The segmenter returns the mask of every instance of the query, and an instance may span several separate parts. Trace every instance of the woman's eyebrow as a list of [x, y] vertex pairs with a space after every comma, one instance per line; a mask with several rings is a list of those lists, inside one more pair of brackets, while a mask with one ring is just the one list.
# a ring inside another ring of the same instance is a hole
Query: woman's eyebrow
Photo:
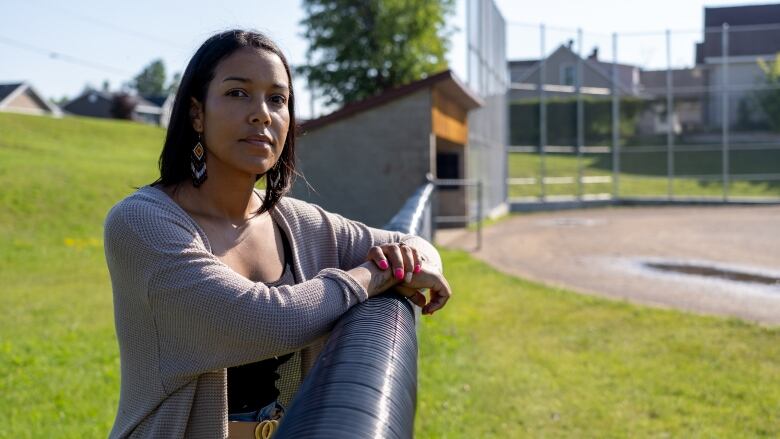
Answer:
[[[252, 80], [248, 78], [231, 76], [223, 79], [223, 82], [232, 81], [236, 81], [244, 83], [252, 83]], [[272, 86], [273, 88], [288, 91], [289, 89], [288, 85], [284, 83], [273, 83]]]
[[247, 83], [251, 82], [252, 81], [248, 78], [240, 77], [236, 77], [230, 76], [232, 77], [225, 77], [227, 78], [223, 79], [223, 82], [231, 81], [237, 81]]

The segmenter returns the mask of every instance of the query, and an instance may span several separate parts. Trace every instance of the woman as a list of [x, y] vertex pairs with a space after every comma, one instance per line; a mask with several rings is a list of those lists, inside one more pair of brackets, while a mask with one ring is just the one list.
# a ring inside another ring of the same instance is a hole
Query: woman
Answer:
[[[114, 293], [115, 320], [121, 360], [121, 389], [119, 407], [111, 437], [225, 437], [228, 433], [228, 418], [254, 422], [278, 417], [312, 364], [330, 327], [349, 307], [394, 287], [429, 315], [446, 304], [451, 290], [441, 273], [439, 256], [430, 244], [419, 238], [370, 228], [300, 201], [284, 197], [294, 174], [294, 96], [288, 62], [276, 45], [262, 34], [232, 30], [211, 37], [196, 52], [182, 77], [160, 161], [161, 178], [118, 203], [108, 214], [105, 226], [105, 250]], [[263, 196], [253, 188], [258, 178], [267, 178]], [[430, 289], [428, 304], [420, 289]]]

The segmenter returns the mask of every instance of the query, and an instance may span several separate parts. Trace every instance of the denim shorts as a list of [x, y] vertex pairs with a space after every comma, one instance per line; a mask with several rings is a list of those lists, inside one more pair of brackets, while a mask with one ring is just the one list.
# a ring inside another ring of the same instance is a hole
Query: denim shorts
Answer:
[[228, 421], [261, 422], [267, 420], [280, 420], [285, 413], [285, 409], [282, 405], [275, 401], [260, 409], [255, 411], [239, 413], [230, 413], [228, 416]]

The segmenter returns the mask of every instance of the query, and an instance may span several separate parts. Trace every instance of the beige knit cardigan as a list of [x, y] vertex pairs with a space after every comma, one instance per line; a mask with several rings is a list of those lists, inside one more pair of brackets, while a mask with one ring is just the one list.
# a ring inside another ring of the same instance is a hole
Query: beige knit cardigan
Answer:
[[367, 299], [366, 290], [344, 271], [364, 263], [369, 247], [382, 243], [404, 241], [420, 250], [432, 264], [440, 267], [439, 257], [434, 248], [423, 239], [368, 227], [299, 200], [283, 197], [270, 214], [289, 239], [296, 285], [275, 287], [253, 282], [232, 270], [213, 255], [206, 235], [193, 219], [166, 194], [157, 188], [145, 186], [115, 205], [108, 214], [105, 223], [105, 252], [113, 290], [115, 322], [121, 361], [120, 402], [110, 438], [227, 438], [227, 389], [226, 368], [253, 362], [300, 350], [307, 371], [321, 346], [315, 343], [323, 338], [338, 318], [352, 306]]

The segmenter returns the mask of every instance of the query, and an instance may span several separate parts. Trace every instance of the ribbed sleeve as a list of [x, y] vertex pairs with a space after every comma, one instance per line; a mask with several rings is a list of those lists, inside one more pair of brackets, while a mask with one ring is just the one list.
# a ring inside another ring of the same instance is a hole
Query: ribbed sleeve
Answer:
[[[364, 262], [370, 248], [377, 245], [394, 242], [403, 242], [417, 249], [426, 262], [441, 271], [442, 266], [439, 254], [432, 245], [424, 239], [414, 235], [405, 235], [398, 232], [379, 229], [370, 227], [360, 222], [347, 219], [340, 215], [326, 211], [317, 205], [310, 205], [323, 219], [323, 223], [328, 224], [332, 227], [335, 240], [337, 244], [341, 267], [354, 267]], [[293, 203], [302, 203], [293, 199]]]

